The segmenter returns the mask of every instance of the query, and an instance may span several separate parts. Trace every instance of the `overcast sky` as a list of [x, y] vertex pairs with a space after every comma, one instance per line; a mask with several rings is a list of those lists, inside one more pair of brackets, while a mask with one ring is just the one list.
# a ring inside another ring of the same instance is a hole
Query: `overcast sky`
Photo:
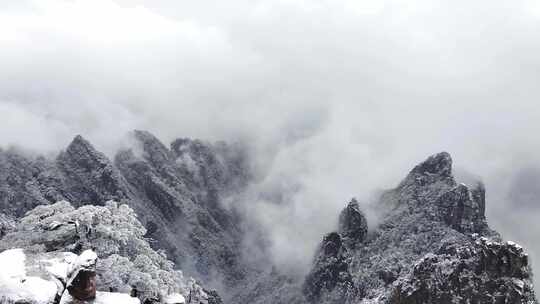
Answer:
[[332, 230], [339, 211], [353, 195], [366, 201], [374, 189], [393, 187], [417, 163], [429, 155], [444, 150], [452, 153], [455, 166], [479, 176], [487, 183], [488, 198], [487, 209], [489, 223], [507, 238], [515, 239], [526, 246], [540, 266], [537, 220], [540, 214], [537, 198], [540, 175], [540, 101], [540, 2], [536, 0], [495, 1], [381, 0], [182, 1], [170, 0], [126, 1], [3, 0], [0, 4], [0, 145], [16, 145], [43, 152], [53, 152], [65, 146], [76, 134], [83, 134], [101, 149], [111, 155], [126, 132], [134, 128], [147, 129], [166, 142], [185, 135], [209, 140], [249, 141], [257, 151], [259, 166], [266, 176], [259, 190], [284, 193], [288, 208], [261, 201], [253, 204], [255, 217], [272, 229], [273, 253], [278, 263], [302, 264], [325, 232]]

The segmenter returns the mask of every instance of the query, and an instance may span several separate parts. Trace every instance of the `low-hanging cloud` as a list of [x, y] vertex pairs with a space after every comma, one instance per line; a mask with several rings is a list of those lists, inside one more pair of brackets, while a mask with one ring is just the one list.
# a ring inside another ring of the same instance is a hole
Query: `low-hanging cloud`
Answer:
[[[120, 138], [131, 129], [148, 129], [165, 141], [181, 136], [249, 142], [256, 152], [257, 167], [263, 176], [249, 212], [270, 231], [271, 251], [278, 265], [306, 265], [322, 234], [334, 228], [338, 212], [352, 196], [367, 200], [374, 189], [394, 186], [415, 163], [440, 150], [451, 151], [456, 165], [484, 178], [488, 189], [488, 219], [503, 235], [518, 239], [532, 251], [540, 253], [534, 221], [540, 209], [528, 208], [533, 214], [516, 210], [508, 192], [518, 191], [512, 183], [522, 170], [539, 166], [540, 92], [538, 81], [540, 74], [540, 6], [537, 1], [429, 1], [425, 0], [341, 1], [210, 1], [182, 2], [166, 0], [22, 1], [7, 0], [0, 5], [0, 144], [48, 152], [55, 151], [66, 145], [74, 134], [82, 133], [106, 153], [113, 153]], [[508, 220], [519, 218], [520, 223]]]

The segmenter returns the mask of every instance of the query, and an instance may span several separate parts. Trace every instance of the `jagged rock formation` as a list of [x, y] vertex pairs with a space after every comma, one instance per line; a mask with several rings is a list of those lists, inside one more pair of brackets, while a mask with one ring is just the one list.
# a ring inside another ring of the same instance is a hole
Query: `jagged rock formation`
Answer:
[[333, 232], [325, 236], [317, 254], [313, 268], [304, 285], [304, 293], [308, 302], [324, 301], [334, 303], [343, 303], [352, 299], [357, 293], [357, 289], [353, 281], [353, 277], [350, 271], [347, 261], [346, 247], [340, 234]]
[[445, 152], [432, 156], [414, 168], [398, 187], [382, 194], [380, 200], [375, 207], [380, 213], [381, 223], [376, 230], [366, 233], [366, 220], [358, 210], [357, 204], [353, 202], [347, 206], [340, 217], [339, 231], [327, 234], [317, 253], [312, 270], [307, 277], [303, 287], [303, 291], [309, 303], [379, 303], [404, 304], [437, 303], [536, 303], [527, 256], [520, 247], [511, 242], [503, 243], [497, 233], [489, 229], [485, 217], [485, 189], [481, 183], [471, 186], [457, 183], [452, 175], [452, 161], [449, 154]]
[[349, 266], [347, 262], [347, 251], [355, 248], [364, 241], [367, 236], [367, 221], [357, 202], [354, 198], [341, 213], [339, 217], [339, 223], [338, 232], [332, 232], [325, 236], [315, 259], [314, 266], [304, 285], [304, 293], [308, 301], [312, 302], [320, 300], [325, 290], [330, 290], [334, 291], [328, 300], [332, 302], [344, 302], [355, 295], [357, 291], [353, 281], [353, 278], [349, 271]]
[[527, 256], [521, 247], [511, 242], [502, 243], [490, 241], [483, 237], [476, 239], [474, 246], [451, 243], [443, 244], [435, 254], [427, 254], [415, 264], [410, 272], [393, 285], [393, 293], [390, 297], [389, 303], [453, 303], [457, 302], [483, 303], [534, 303], [534, 297], [530, 279], [530, 270]]
[[342, 239], [346, 247], [351, 248], [355, 248], [359, 244], [363, 242], [367, 236], [368, 227], [366, 217], [360, 209], [358, 202], [354, 198], [343, 211], [340, 215], [339, 219], [339, 223], [338, 232]]
[[[49, 204], [64, 200], [71, 201], [76, 207], [87, 204], [102, 205], [110, 199], [128, 204], [134, 209], [148, 231], [148, 236], [157, 241], [155, 248], [165, 248], [178, 267], [206, 281], [217, 278], [225, 284], [233, 285], [244, 278], [246, 270], [239, 261], [241, 236], [239, 218], [233, 209], [226, 209], [219, 202], [222, 198], [237, 191], [245, 185], [249, 178], [246, 156], [241, 147], [222, 143], [210, 144], [198, 140], [178, 139], [168, 148], [150, 133], [143, 131], [133, 131], [134, 147], [119, 151], [112, 161], [95, 149], [87, 140], [77, 135], [69, 146], [54, 159], [30, 156], [13, 149], [0, 151], [0, 211], [9, 216], [19, 217], [36, 206]], [[65, 233], [68, 239], [72, 227], [64, 226], [54, 233]]]

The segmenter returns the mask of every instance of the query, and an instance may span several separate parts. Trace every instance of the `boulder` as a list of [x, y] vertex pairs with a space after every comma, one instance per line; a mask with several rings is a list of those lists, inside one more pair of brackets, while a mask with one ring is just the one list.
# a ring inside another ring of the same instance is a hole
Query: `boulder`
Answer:
[[74, 264], [67, 283], [67, 290], [72, 297], [81, 300], [90, 300], [96, 298], [96, 269], [97, 257], [96, 253], [91, 250], [86, 250], [77, 258]]
[[165, 297], [164, 296], [163, 303], [166, 304], [184, 304], [186, 303], [185, 299], [182, 295], [178, 293], [173, 293], [175, 294], [171, 294]]

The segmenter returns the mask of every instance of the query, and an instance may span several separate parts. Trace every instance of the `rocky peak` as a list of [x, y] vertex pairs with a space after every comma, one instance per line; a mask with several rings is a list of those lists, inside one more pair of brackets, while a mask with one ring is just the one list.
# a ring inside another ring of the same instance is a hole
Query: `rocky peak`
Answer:
[[386, 212], [386, 216], [396, 219], [402, 217], [404, 213], [413, 214], [442, 222], [452, 228], [462, 232], [487, 232], [487, 224], [485, 218], [485, 186], [480, 182], [476, 182], [471, 186], [456, 182], [452, 173], [452, 158], [446, 151], [431, 156], [421, 163], [414, 167], [404, 180], [395, 188], [387, 191], [382, 194], [380, 202], [382, 213]]
[[[351, 201], [340, 215], [338, 233], [331, 233], [324, 238], [315, 258], [313, 267], [306, 278], [303, 291], [309, 303], [378, 303], [397, 304], [464, 303], [464, 298], [473, 303], [536, 303], [527, 256], [520, 247], [512, 243], [503, 243], [497, 233], [489, 229], [485, 217], [485, 186], [480, 182], [470, 186], [456, 183], [452, 174], [452, 160], [448, 153], [444, 152], [432, 156], [415, 167], [397, 187], [383, 193], [377, 206], [385, 209], [380, 218], [381, 223], [373, 232], [369, 239], [363, 239], [368, 229], [357, 202]], [[350, 246], [351, 236], [358, 236], [362, 245]]]
[[327, 302], [332, 303], [343, 303], [354, 296], [356, 289], [352, 280], [353, 278], [349, 270], [349, 266], [347, 262], [347, 250], [343, 245], [342, 237], [337, 232], [332, 232], [325, 236], [316, 254], [314, 267], [306, 279], [303, 286], [303, 292], [309, 303]]
[[414, 167], [412, 170], [401, 184], [401, 186], [408, 185], [412, 183], [422, 185], [433, 183], [440, 181], [451, 184], [455, 183], [452, 173], [452, 159], [449, 153], [445, 152], [441, 152], [431, 156], [423, 162]]
[[367, 222], [366, 218], [364, 214], [361, 210], [357, 200], [353, 198], [349, 203], [346, 208], [342, 211], [339, 217], [339, 223], [338, 232], [343, 239], [343, 241], [347, 247], [354, 247], [358, 244], [364, 241], [367, 234], [368, 228]]
[[446, 152], [441, 152], [431, 156], [426, 160], [415, 167], [412, 171], [419, 174], [430, 175], [438, 175], [448, 177], [452, 176], [452, 159], [450, 154]]
[[78, 204], [89, 202], [101, 204], [109, 200], [120, 200], [126, 197], [126, 193], [123, 180], [120, 174], [109, 159], [105, 155], [94, 148], [88, 140], [84, 139], [81, 135], [77, 135], [66, 149], [66, 150], [60, 153], [56, 160], [57, 166], [63, 176], [63, 179], [67, 187], [66, 199], [67, 198]]
[[348, 254], [359, 246], [366, 238], [368, 229], [367, 225], [367, 221], [362, 211], [357, 200], [353, 198], [340, 214], [339, 219], [338, 232], [332, 232], [326, 235], [317, 251], [315, 258], [315, 266], [306, 278], [303, 288], [304, 295], [310, 303], [326, 302], [331, 303], [342, 303], [354, 297], [358, 291], [353, 281], [353, 275], [349, 272]]
[[153, 164], [154, 166], [158, 167], [162, 164], [170, 161], [171, 157], [171, 151], [154, 135], [147, 131], [138, 130], [134, 130], [132, 133], [135, 138], [141, 145], [143, 152], [143, 157]]
[[64, 161], [69, 161], [75, 163], [82, 169], [86, 169], [87, 171], [91, 171], [97, 168], [102, 168], [107, 166], [111, 164], [110, 163], [105, 155], [95, 149], [88, 140], [87, 140], [80, 135], [77, 135], [70, 144], [69, 144], [64, 153], [60, 154], [59, 158]]
[[484, 237], [473, 236], [471, 243], [443, 242], [437, 253], [428, 253], [414, 264], [410, 272], [393, 285], [394, 291], [389, 300], [389, 304], [408, 303], [456, 303], [458, 299], [461, 304], [465, 298], [470, 303], [507, 303], [512, 304], [537, 303], [531, 283], [531, 273], [527, 255], [520, 246], [512, 242], [503, 242], [491, 241]]

